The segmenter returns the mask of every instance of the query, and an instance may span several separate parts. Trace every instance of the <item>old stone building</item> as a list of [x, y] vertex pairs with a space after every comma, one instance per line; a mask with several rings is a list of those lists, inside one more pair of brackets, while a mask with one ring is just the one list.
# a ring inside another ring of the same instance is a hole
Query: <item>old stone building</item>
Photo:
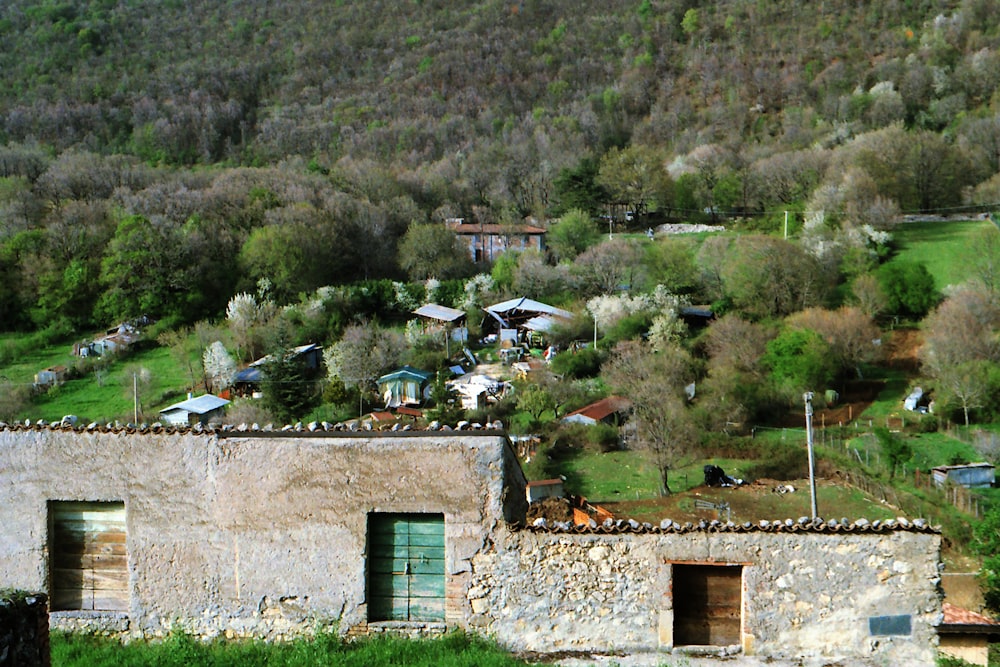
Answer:
[[178, 627], [203, 636], [289, 637], [334, 627], [345, 633], [399, 630], [436, 633], [453, 626], [487, 634], [514, 650], [740, 656], [773, 664], [932, 665], [941, 615], [938, 532], [920, 522], [802, 522], [644, 526], [625, 523], [585, 529], [562, 526], [525, 527], [525, 480], [505, 434], [497, 430], [357, 432], [319, 429], [241, 432], [237, 430], [90, 428], [0, 425], [0, 586], [50, 592], [53, 627], [104, 631], [130, 637], [158, 636]]

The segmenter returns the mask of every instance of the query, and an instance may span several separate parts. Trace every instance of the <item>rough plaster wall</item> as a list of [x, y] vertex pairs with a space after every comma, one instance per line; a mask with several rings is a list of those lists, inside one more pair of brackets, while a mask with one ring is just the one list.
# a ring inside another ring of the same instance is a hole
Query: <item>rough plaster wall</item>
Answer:
[[[432, 512], [445, 514], [448, 571], [461, 585], [468, 577], [470, 559], [487, 544], [487, 534], [506, 513], [516, 516], [523, 505], [523, 489], [505, 494], [503, 475], [512, 455], [503, 435], [397, 437], [271, 437], [219, 438], [202, 435], [0, 431], [0, 490], [10, 490], [0, 505], [0, 584], [46, 591], [46, 500], [125, 500], [131, 595], [127, 630], [134, 635], [156, 635], [177, 626], [208, 637], [216, 634], [274, 636], [299, 634], [338, 620], [344, 628], [366, 621], [364, 601], [367, 516], [369, 512]], [[67, 626], [87, 627], [86, 617], [70, 614]], [[464, 622], [467, 615], [462, 608], [450, 612], [454, 622]], [[451, 585], [453, 597], [468, 607], [464, 592]]]
[[[530, 650], [656, 651], [672, 649], [671, 561], [744, 563], [744, 652], [794, 661], [808, 656], [826, 660], [862, 660], [861, 664], [933, 664], [940, 609], [938, 561], [940, 537], [932, 534], [897, 532], [885, 534], [721, 533], [584, 535], [523, 532], [506, 532], [495, 551], [480, 554], [473, 563], [476, 574], [469, 593], [476, 616], [472, 621], [513, 649]], [[913, 614], [913, 635], [904, 637], [869, 637], [869, 616]]]

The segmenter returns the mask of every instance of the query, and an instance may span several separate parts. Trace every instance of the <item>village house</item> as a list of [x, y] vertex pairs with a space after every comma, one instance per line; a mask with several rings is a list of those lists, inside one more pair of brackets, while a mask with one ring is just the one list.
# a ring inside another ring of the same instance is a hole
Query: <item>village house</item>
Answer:
[[938, 630], [940, 638], [939, 649], [943, 654], [962, 659], [971, 664], [987, 666], [989, 662], [989, 643], [1000, 641], [1000, 623], [978, 613], [945, 602], [943, 606], [943, 620]]
[[[241, 369], [233, 376], [231, 384], [231, 394], [246, 398], [259, 398], [263, 397], [262, 386], [264, 379], [264, 368], [271, 359], [270, 354], [252, 362], [245, 368]], [[320, 345], [310, 343], [294, 347], [290, 352], [291, 357], [300, 360], [308, 371], [318, 374], [322, 365], [322, 349]]]
[[106, 330], [104, 334], [92, 340], [74, 344], [72, 353], [76, 356], [86, 357], [91, 356], [99, 356], [110, 353], [121, 352], [127, 349], [140, 338], [141, 332], [135, 323], [126, 322]]
[[225, 407], [230, 401], [220, 397], [208, 394], [193, 398], [189, 393], [188, 399], [174, 404], [159, 411], [161, 421], [166, 424], [174, 426], [185, 426], [197, 424], [207, 424], [214, 421], [220, 422], [224, 414]]
[[463, 245], [468, 248], [471, 259], [477, 263], [484, 262], [491, 263], [500, 255], [509, 250], [520, 250], [535, 249], [541, 251], [545, 249], [544, 241], [545, 229], [529, 224], [467, 223], [463, 218], [455, 218], [447, 220], [446, 224], [461, 240]]
[[511, 650], [544, 652], [647, 653], [665, 660], [742, 656], [753, 664], [934, 665], [942, 613], [939, 579], [941, 533], [921, 521], [849, 522], [810, 520], [748, 523], [648, 524], [615, 521], [578, 527], [541, 522], [526, 527], [526, 481], [505, 432], [494, 427], [477, 430], [369, 431], [322, 425], [267, 431], [224, 428], [85, 427], [0, 424], [0, 586], [48, 592], [53, 629], [95, 631], [125, 638], [158, 637], [180, 628], [201, 637], [287, 638], [333, 627], [348, 635], [388, 631], [433, 634], [456, 628], [489, 636]]
[[618, 426], [623, 423], [632, 407], [632, 403], [628, 398], [617, 396], [610, 396], [571, 412], [563, 417], [562, 421], [566, 423], [578, 423], [586, 425], [595, 425], [599, 423], [604, 423]]

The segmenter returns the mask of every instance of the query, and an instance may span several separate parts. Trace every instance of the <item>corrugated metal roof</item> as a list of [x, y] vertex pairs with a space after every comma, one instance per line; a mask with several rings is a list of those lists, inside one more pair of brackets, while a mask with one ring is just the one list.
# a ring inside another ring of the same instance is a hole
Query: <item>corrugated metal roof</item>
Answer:
[[447, 322], [453, 322], [465, 316], [465, 312], [460, 310], [433, 303], [428, 303], [411, 312], [416, 315]]
[[226, 405], [231, 401], [209, 394], [207, 394], [177, 403], [160, 410], [160, 414], [175, 411], [186, 411], [190, 413], [202, 415]]
[[573, 319], [573, 313], [559, 308], [524, 297], [519, 297], [486, 307], [484, 310], [492, 315], [496, 316], [516, 310], [526, 312], [532, 312], [546, 314], [567, 319]]
[[431, 378], [433, 374], [407, 365], [402, 368], [388, 374], [382, 376], [377, 380], [377, 384], [381, 384], [385, 382], [402, 379], [409, 379], [424, 382]]

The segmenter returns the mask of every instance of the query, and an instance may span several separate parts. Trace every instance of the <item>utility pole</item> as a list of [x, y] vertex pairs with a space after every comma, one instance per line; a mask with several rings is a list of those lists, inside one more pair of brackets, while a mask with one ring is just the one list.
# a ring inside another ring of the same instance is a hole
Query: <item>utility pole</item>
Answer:
[[809, 471], [809, 479], [811, 498], [811, 510], [813, 519], [818, 518], [815, 477], [815, 465], [813, 448], [812, 427], [813, 405], [812, 407], [813, 392], [807, 392], [803, 395], [805, 406], [806, 429]]
[[788, 212], [786, 209], [784, 212], [784, 240], [787, 240], [788, 236]]
[[133, 386], [134, 408], [134, 424], [138, 425], [138, 407], [137, 384], [137, 374], [133, 372]]

